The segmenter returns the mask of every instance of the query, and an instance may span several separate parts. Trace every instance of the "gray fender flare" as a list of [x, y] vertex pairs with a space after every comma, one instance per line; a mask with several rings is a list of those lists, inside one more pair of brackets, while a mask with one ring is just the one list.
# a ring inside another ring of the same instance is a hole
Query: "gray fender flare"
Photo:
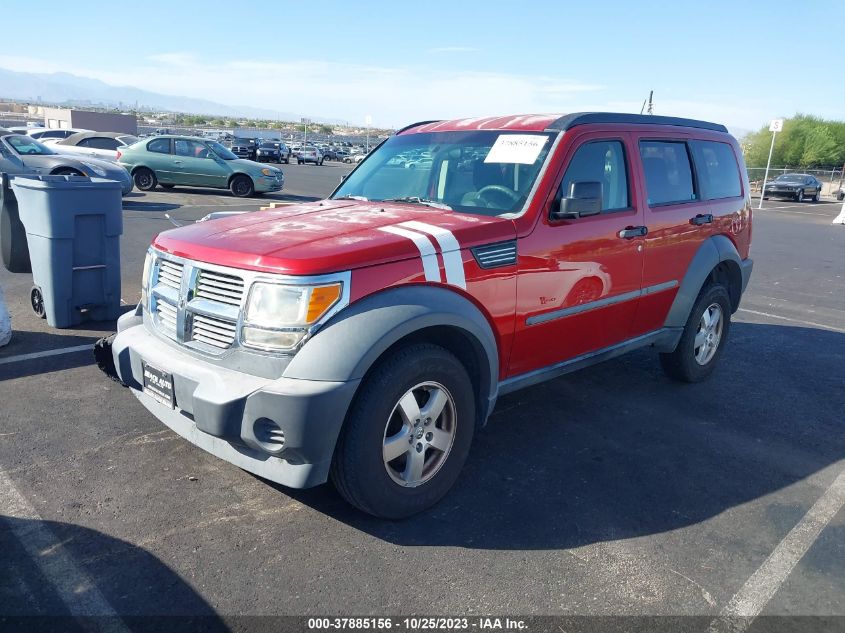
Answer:
[[484, 423], [495, 405], [498, 389], [498, 346], [490, 324], [483, 314], [472, 302], [455, 292], [441, 287], [429, 286], [407, 286], [383, 291], [359, 300], [338, 313], [308, 340], [286, 368], [283, 376], [299, 379], [343, 382], [362, 379], [382, 354], [398, 341], [423, 329], [444, 326], [457, 329], [471, 344], [476, 358], [479, 381], [478, 406], [480, 423]]
[[[746, 268], [733, 243], [725, 235], [716, 235], [705, 240], [701, 245], [691, 261], [667, 316], [664, 326], [668, 328], [680, 328], [684, 327], [695, 302], [711, 271], [723, 261], [733, 261], [741, 272]], [[748, 280], [743, 273], [742, 291]]]

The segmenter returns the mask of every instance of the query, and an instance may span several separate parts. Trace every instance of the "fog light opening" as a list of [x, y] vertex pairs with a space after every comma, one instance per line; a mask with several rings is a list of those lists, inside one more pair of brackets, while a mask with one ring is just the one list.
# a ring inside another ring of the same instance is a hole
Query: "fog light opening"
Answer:
[[283, 449], [285, 444], [285, 436], [283, 430], [272, 420], [263, 417], [256, 420], [254, 424], [254, 434], [259, 443], [269, 452], [277, 453]]

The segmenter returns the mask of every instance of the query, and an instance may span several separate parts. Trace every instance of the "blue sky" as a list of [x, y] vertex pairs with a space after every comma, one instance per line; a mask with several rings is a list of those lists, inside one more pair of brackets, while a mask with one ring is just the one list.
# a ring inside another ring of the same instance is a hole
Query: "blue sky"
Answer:
[[[516, 113], [591, 110], [638, 111], [650, 88], [655, 90], [655, 113], [704, 118], [726, 123], [734, 130], [752, 130], [772, 118], [801, 112], [834, 118], [845, 118], [845, 87], [835, 63], [842, 54], [834, 4], [808, 0], [783, 11], [773, 2], [711, 0], [707, 2], [636, 1], [522, 2], [475, 1], [379, 2], [216, 2], [146, 0], [142, 3], [47, 0], [34, 11], [43, 18], [24, 28], [5, 28], [0, 45], [0, 67], [29, 72], [67, 72], [159, 92], [210, 99], [221, 103], [254, 105], [361, 124], [370, 113], [375, 125], [396, 126], [422, 119]], [[3, 17], [33, 16], [31, 1], [3, 0]]]

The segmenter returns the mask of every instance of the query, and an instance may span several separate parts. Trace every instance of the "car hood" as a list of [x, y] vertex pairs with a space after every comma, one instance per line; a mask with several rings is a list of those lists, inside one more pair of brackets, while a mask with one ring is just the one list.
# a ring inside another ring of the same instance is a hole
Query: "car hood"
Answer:
[[[199, 223], [163, 232], [154, 241], [154, 247], [170, 254], [208, 263], [273, 273], [314, 275], [381, 264], [386, 262], [420, 257], [420, 251], [407, 233], [426, 239], [422, 230], [451, 232], [460, 248], [515, 239], [515, 227], [509, 219], [457, 213], [416, 204], [368, 202], [345, 200], [325, 200], [320, 202], [295, 205]], [[407, 227], [408, 222], [421, 223]]]

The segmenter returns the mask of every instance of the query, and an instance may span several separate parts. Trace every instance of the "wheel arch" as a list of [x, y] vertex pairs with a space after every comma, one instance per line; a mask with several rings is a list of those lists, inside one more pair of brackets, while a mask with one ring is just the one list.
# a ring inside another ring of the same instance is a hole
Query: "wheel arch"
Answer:
[[411, 286], [385, 290], [358, 301], [339, 313], [306, 343], [285, 370], [285, 376], [304, 379], [338, 381], [364, 380], [370, 371], [383, 359], [401, 347], [415, 343], [426, 342], [440, 345], [455, 355], [466, 368], [475, 389], [479, 424], [484, 424], [495, 405], [498, 389], [499, 358], [496, 338], [486, 317], [472, 302], [451, 290], [432, 286]]
[[255, 179], [250, 174], [241, 171], [237, 171], [230, 174], [227, 180], [227, 187], [230, 188], [232, 183], [234, 179], [240, 176], [244, 176], [250, 179], [255, 187]]
[[704, 241], [692, 259], [667, 316], [664, 327], [684, 327], [691, 310], [703, 287], [709, 282], [717, 281], [722, 283], [727, 287], [731, 302], [732, 313], [738, 309], [746, 280], [743, 279], [743, 267], [742, 260], [733, 242], [725, 235], [715, 235]]

